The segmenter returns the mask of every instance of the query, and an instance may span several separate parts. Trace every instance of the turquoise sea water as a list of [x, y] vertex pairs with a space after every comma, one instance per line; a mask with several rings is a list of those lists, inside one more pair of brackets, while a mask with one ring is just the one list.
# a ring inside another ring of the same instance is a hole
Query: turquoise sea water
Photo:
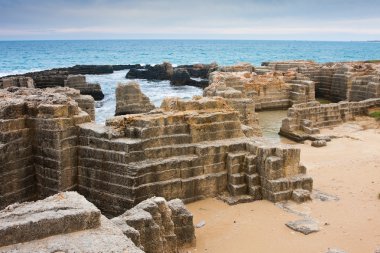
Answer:
[[321, 62], [380, 59], [380, 43], [368, 42], [324, 42], [302, 41], [250, 41], [246, 40], [238, 41], [209, 40], [100, 40], [90, 41], [0, 41], [0, 76], [12, 73], [21, 73], [29, 71], [47, 69], [55, 67], [65, 67], [77, 64], [154, 64], [168, 61], [174, 64], [209, 63], [215, 61], [222, 65], [226, 65], [244, 61], [258, 65], [264, 61], [299, 59], [309, 59]]

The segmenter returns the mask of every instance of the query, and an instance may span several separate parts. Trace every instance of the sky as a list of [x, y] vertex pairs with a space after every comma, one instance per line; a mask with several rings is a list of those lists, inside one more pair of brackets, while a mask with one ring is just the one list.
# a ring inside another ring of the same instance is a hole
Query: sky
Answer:
[[341, 41], [380, 40], [380, 0], [218, 0], [69, 0], [0, 0], [0, 40], [91, 39], [235, 39], [286, 40], [304, 40]]

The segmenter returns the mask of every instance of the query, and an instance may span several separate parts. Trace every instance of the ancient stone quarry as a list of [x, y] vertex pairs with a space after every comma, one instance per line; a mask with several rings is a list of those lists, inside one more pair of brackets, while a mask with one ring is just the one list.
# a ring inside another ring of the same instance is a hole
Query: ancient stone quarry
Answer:
[[152, 196], [161, 196], [169, 199], [180, 198], [186, 201], [193, 201], [198, 199], [217, 195], [225, 191], [234, 196], [247, 195], [255, 199], [268, 199], [272, 201], [291, 199], [298, 189], [312, 190], [312, 179], [304, 175], [305, 171], [299, 160], [299, 150], [285, 146], [271, 147], [245, 136], [238, 112], [229, 107], [224, 98], [197, 98], [192, 100], [168, 99], [163, 102], [160, 110], [147, 114], [138, 114], [114, 117], [108, 120], [105, 126], [90, 123], [91, 117], [79, 107], [77, 103], [66, 95], [33, 89], [1, 90], [1, 158], [1, 179], [6, 180], [1, 187], [2, 208], [11, 203], [45, 197], [61, 191], [76, 189], [108, 215], [116, 215]]
[[371, 98], [376, 98], [380, 97], [380, 64], [360, 62], [327, 63], [323, 64], [318, 64], [311, 61], [291, 61], [289, 62], [279, 62], [263, 63], [264, 67], [274, 70], [284, 72], [291, 70], [301, 73], [308, 77], [315, 82], [315, 88], [316, 96], [336, 102], [347, 100], [348, 101], [359, 101]]
[[259, 75], [249, 72], [221, 72], [217, 71], [210, 74], [210, 85], [204, 91], [204, 96], [211, 97], [219, 96], [224, 98], [230, 106], [239, 112], [241, 122], [245, 125], [244, 130], [247, 136], [260, 136], [261, 132], [259, 127], [257, 115], [255, 111], [260, 110], [285, 109], [289, 107], [293, 104], [302, 103], [315, 100], [314, 83], [302, 75], [294, 72], [289, 72], [282, 74], [273, 72], [268, 74]]
[[354, 120], [356, 116], [364, 116], [368, 115], [368, 109], [380, 106], [380, 98], [369, 99], [358, 102], [343, 102], [327, 104], [320, 104], [318, 101], [293, 105], [288, 111], [287, 118], [283, 119], [280, 134], [296, 141], [312, 140], [316, 140], [323, 137], [319, 136], [319, 128], [328, 127], [340, 124], [345, 121]]
[[158, 252], [162, 253], [177, 252], [179, 248], [196, 243], [192, 216], [187, 210], [181, 200], [175, 199], [169, 202], [162, 198], [152, 198], [142, 202], [134, 208], [127, 211], [122, 215], [111, 220], [102, 215], [99, 210], [82, 196], [75, 192], [62, 192], [39, 201], [33, 202], [17, 203], [9, 206], [0, 212], [0, 252], [114, 252], [128, 252], [133, 253], [146, 252], [151, 253]]
[[115, 115], [135, 114], [148, 112], [156, 108], [151, 102], [149, 98], [144, 94], [142, 92], [138, 83], [134, 82], [130, 82], [126, 84], [119, 83], [116, 89], [116, 110]]
[[[290, 200], [300, 203], [310, 200], [313, 181], [300, 161], [300, 150], [289, 145], [273, 144], [262, 138], [256, 110], [288, 109], [288, 116], [283, 120], [280, 134], [297, 141], [312, 140], [314, 146], [324, 147], [329, 137], [319, 135], [319, 128], [332, 126], [368, 113], [369, 109], [380, 107], [379, 69], [377, 65], [364, 63], [319, 64], [309, 61], [264, 63], [260, 68], [244, 63], [233, 66], [219, 66], [215, 64], [198, 64], [173, 67], [169, 62], [153, 66], [129, 65], [81, 66], [30, 73], [0, 79], [0, 209], [6, 208], [0, 212], [0, 252], [96, 252], [100, 251], [129, 252], [178, 252], [181, 248], [195, 244], [193, 217], [183, 204], [209, 197], [217, 197], [231, 204], [264, 199], [274, 202]], [[191, 99], [165, 98], [159, 109], [154, 107], [147, 96], [142, 93], [137, 83], [120, 84], [116, 90], [116, 116], [110, 118], [103, 124], [95, 124], [95, 99], [102, 98], [100, 86], [87, 83], [84, 74], [101, 74], [129, 68], [127, 79], [169, 80], [173, 85], [191, 85], [205, 88], [203, 95]], [[342, 102], [323, 105], [315, 101], [316, 96]], [[15, 202], [36, 201], [38, 202], [15, 204]]]

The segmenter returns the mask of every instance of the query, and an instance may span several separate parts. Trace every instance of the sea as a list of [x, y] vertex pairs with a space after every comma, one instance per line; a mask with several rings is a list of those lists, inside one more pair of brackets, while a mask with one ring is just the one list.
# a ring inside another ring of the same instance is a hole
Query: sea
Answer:
[[[364, 60], [380, 60], [380, 42], [340, 42], [308, 41], [277, 41], [255, 40], [58, 40], [49, 41], [0, 41], [0, 77], [12, 74], [21, 74], [26, 72], [43, 70], [60, 67], [66, 67], [81, 64], [103, 64], [107, 65], [126, 64], [157, 64], [166, 61], [171, 62], [174, 66], [183, 64], [206, 63], [216, 62], [220, 65], [231, 65], [241, 62], [248, 62], [257, 66], [266, 61], [294, 60], [298, 59], [311, 60], [322, 63], [327, 62]], [[88, 81], [100, 84], [105, 95], [104, 99], [96, 103], [96, 121], [101, 124], [115, 113], [115, 90], [117, 83], [124, 83], [128, 81], [124, 78], [128, 70], [124, 70], [105, 75], [86, 75]], [[139, 82], [142, 90], [156, 106], [160, 105], [163, 98], [167, 96], [175, 96], [183, 98], [190, 98], [195, 95], [202, 95], [202, 90], [198, 88], [185, 86], [179, 87], [171, 86], [168, 81], [153, 82], [144, 80], [135, 80]]]

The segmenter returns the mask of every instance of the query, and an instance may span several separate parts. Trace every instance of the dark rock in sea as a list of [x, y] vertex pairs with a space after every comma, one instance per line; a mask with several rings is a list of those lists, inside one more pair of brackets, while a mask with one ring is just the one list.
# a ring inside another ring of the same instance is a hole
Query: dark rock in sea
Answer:
[[[76, 75], [79, 74], [85, 75], [86, 74], [108, 74], [113, 73], [113, 69], [112, 65], [75, 65], [75, 66], [67, 68], [68, 74]], [[62, 69], [57, 69], [60, 70], [65, 70], [64, 68]]]
[[191, 82], [192, 80], [189, 73], [186, 69], [182, 68], [178, 68], [174, 69], [173, 75], [171, 80], [171, 84], [174, 85], [181, 86]]
[[181, 65], [176, 68], [181, 69], [186, 69], [190, 75], [192, 77], [199, 78], [208, 79], [209, 73], [210, 73], [217, 70], [218, 66], [216, 63], [213, 63], [209, 64], [201, 64], [185, 65]]
[[113, 70], [116, 71], [130, 69], [144, 69], [144, 66], [143, 66], [139, 64], [128, 64], [126, 65], [112, 65]]
[[158, 80], [170, 80], [173, 74], [173, 68], [171, 64], [167, 62], [162, 63], [164, 64], [160, 64], [152, 66], [148, 65], [143, 69], [133, 68], [127, 73], [126, 78], [129, 79], [137, 79]]

